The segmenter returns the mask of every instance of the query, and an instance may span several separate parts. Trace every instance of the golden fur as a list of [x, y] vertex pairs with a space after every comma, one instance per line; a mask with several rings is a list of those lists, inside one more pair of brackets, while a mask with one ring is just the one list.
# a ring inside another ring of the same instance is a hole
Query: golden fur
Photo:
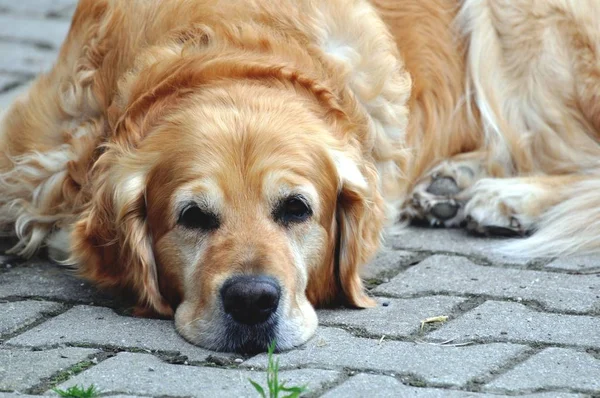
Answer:
[[[134, 295], [139, 315], [174, 316], [178, 331], [190, 341], [213, 349], [240, 350], [267, 344], [258, 336], [234, 337], [226, 334], [218, 293], [227, 279], [238, 274], [272, 275], [283, 288], [276, 339], [281, 350], [308, 340], [317, 325], [313, 307], [341, 302], [358, 307], [372, 306], [359, 278], [359, 270], [378, 249], [386, 222], [419, 218], [442, 227], [464, 225], [479, 233], [535, 234], [506, 248], [510, 253], [552, 255], [600, 247], [595, 234], [600, 230], [600, 204], [596, 196], [599, 116], [597, 101], [600, 6], [590, 0], [464, 0], [301, 0], [264, 1], [175, 0], [167, 2], [136, 0], [81, 0], [54, 69], [38, 78], [25, 98], [18, 100], [5, 114], [0, 133], [0, 222], [15, 225], [20, 255], [32, 255], [42, 244], [65, 253], [83, 276], [105, 287]], [[310, 205], [311, 215], [305, 222], [283, 224], [275, 217], [277, 205], [298, 194]], [[184, 228], [179, 220], [190, 202], [218, 220], [218, 228], [207, 230]]]

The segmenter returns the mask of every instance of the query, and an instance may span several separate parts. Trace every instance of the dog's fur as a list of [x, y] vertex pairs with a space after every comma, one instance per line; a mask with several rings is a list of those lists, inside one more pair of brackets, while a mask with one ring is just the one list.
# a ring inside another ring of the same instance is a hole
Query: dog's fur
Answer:
[[[215, 349], [236, 350], [265, 346], [267, 338], [276, 338], [281, 350], [309, 339], [317, 324], [313, 307], [341, 301], [356, 307], [369, 307], [373, 301], [364, 293], [358, 271], [378, 248], [385, 221], [417, 219], [444, 226], [466, 225], [477, 233], [534, 233], [531, 237], [512, 242], [504, 249], [518, 255], [553, 255], [600, 248], [600, 201], [597, 197], [600, 118], [595, 91], [599, 82], [600, 6], [592, 0], [376, 0], [255, 0], [233, 1], [205, 0], [81, 0], [55, 68], [38, 78], [27, 95], [10, 107], [1, 125], [0, 183], [2, 224], [15, 225], [19, 241], [16, 252], [31, 256], [42, 244], [66, 253], [83, 276], [103, 286], [134, 293], [140, 314], [174, 315], [178, 330], [190, 341]], [[259, 329], [237, 330], [224, 320], [218, 290], [228, 277], [242, 273], [272, 275], [283, 287], [276, 331], [262, 335]], [[283, 223], [275, 216], [280, 205], [295, 194], [307, 202], [312, 213], [304, 222]], [[189, 229], [177, 221], [190, 202], [218, 220], [216, 230]]]

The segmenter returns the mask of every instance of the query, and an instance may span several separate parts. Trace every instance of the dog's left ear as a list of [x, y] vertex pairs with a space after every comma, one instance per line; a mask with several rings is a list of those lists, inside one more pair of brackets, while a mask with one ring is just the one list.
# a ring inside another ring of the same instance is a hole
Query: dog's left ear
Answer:
[[380, 191], [377, 171], [373, 165], [367, 162], [361, 164], [342, 152], [334, 152], [333, 156], [339, 179], [339, 190], [336, 216], [338, 227], [338, 241], [336, 250], [338, 266], [336, 272], [341, 290], [346, 300], [346, 304], [361, 308], [375, 306], [375, 301], [366, 294], [360, 275], [360, 270], [372, 257], [380, 247], [382, 232], [385, 220], [385, 205]]

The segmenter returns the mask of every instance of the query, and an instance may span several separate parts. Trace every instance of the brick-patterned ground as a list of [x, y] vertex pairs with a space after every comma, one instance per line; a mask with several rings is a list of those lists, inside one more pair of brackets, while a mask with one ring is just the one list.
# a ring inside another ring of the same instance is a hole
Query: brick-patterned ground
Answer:
[[[306, 346], [279, 355], [283, 371], [281, 377], [293, 384], [309, 384], [309, 396], [346, 397], [461, 397], [506, 396], [551, 397], [600, 396], [600, 256], [558, 260], [513, 261], [493, 254], [493, 240], [472, 239], [459, 231], [414, 229], [389, 239], [390, 250], [381, 254], [366, 272], [367, 281], [380, 306], [366, 311], [340, 310], [321, 311], [319, 332]], [[265, 354], [250, 358], [212, 352], [187, 344], [175, 333], [171, 322], [131, 318], [113, 310], [119, 306], [86, 284], [72, 277], [68, 270], [41, 260], [22, 261], [4, 256], [0, 268], [0, 398], [20, 394], [48, 394], [53, 386], [96, 385], [103, 395], [168, 396], [256, 396], [247, 379], [264, 380]], [[0, 108], [6, 107], [37, 73], [50, 67], [68, 27], [75, 0], [0, 0]], [[444, 315], [450, 317], [447, 323], [421, 326], [422, 319]]]

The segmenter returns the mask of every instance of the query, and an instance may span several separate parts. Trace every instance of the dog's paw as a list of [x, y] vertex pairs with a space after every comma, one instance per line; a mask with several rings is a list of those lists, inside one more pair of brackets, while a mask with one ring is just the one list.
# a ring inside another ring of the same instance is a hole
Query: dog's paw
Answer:
[[530, 204], [535, 203], [535, 188], [529, 184], [520, 182], [516, 179], [493, 179], [489, 178], [480, 180], [470, 189], [464, 195], [470, 198], [466, 204], [464, 209], [466, 228], [475, 234], [487, 236], [526, 236], [535, 228], [535, 215]]
[[464, 206], [466, 201], [460, 198], [462, 192], [473, 184], [480, 174], [479, 163], [472, 161], [450, 161], [443, 162], [429, 172], [415, 187], [403, 212], [413, 219], [424, 221], [433, 226], [454, 227], [461, 225], [464, 220]]
[[461, 191], [453, 178], [445, 176], [444, 177], [432, 176], [430, 183], [417, 186], [411, 197], [410, 204], [413, 214], [413, 218], [427, 221], [431, 226], [454, 226], [460, 224], [463, 218], [462, 210], [463, 204], [454, 199], [454, 196]]

